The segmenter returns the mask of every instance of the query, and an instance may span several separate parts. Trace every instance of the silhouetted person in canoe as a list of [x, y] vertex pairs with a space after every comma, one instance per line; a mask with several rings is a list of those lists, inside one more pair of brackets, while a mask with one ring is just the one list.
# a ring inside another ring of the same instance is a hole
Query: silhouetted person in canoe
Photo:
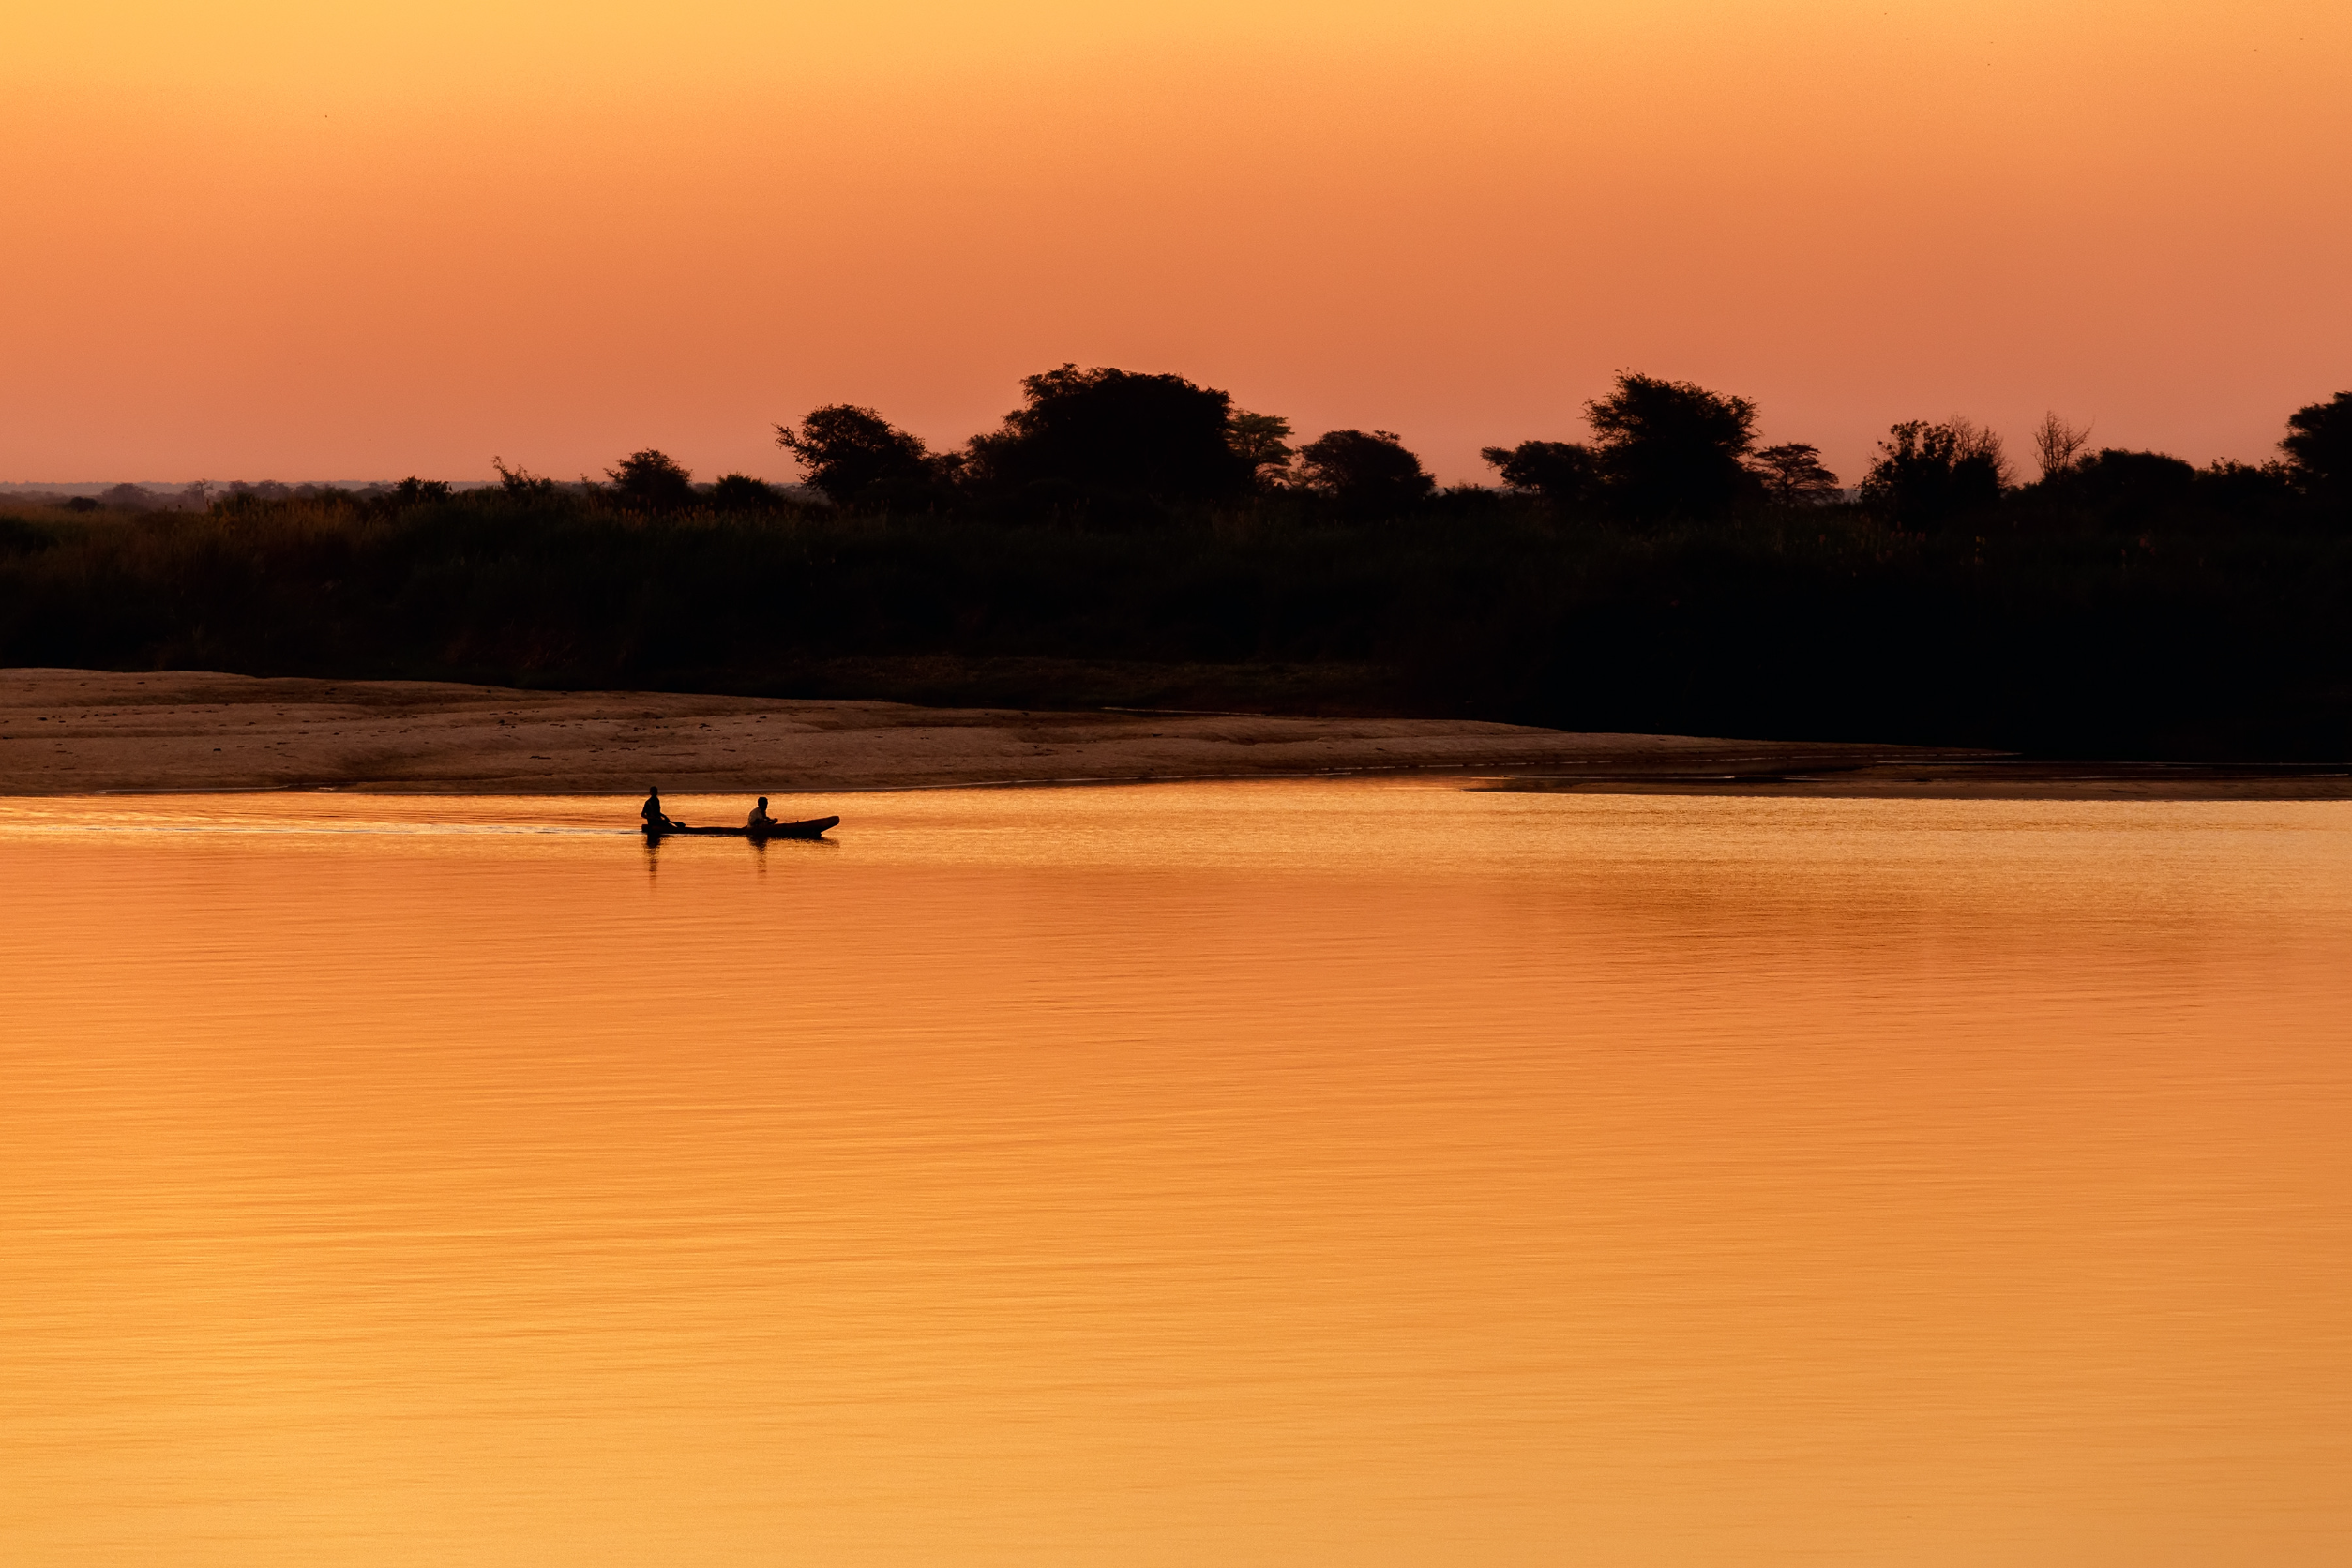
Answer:
[[641, 811], [645, 829], [650, 832], [657, 832], [679, 827], [685, 825], [671, 821], [664, 813], [657, 788], [651, 788]]
[[774, 833], [783, 826], [768, 815], [768, 797], [759, 797], [757, 804], [749, 814], [746, 822], [746, 831], [755, 836]]

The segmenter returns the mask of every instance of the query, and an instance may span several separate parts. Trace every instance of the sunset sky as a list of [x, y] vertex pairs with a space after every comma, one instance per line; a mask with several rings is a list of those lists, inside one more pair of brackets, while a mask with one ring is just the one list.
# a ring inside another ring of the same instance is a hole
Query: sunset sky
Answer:
[[989, 426], [1016, 400], [1018, 377], [1064, 361], [1185, 373], [1313, 433], [1344, 425], [1395, 430], [1448, 481], [1481, 478], [1480, 445], [1583, 435], [1578, 407], [1621, 368], [1691, 380], [1757, 400], [1767, 439], [1815, 441], [1849, 480], [1891, 420], [1968, 414], [2007, 433], [2015, 453], [2045, 407], [2095, 423], [2097, 443], [2261, 460], [2291, 410], [2352, 384], [2352, 8], [2339, 0], [1985, 0], [1969, 6], [1878, 0], [1200, 0], [1182, 6], [866, 0], [865, 4], [88, 3], [1, 12], [0, 481], [490, 477], [492, 455], [565, 478], [656, 445], [698, 472], [792, 476], [770, 428], [824, 401], [867, 402], [940, 445]]

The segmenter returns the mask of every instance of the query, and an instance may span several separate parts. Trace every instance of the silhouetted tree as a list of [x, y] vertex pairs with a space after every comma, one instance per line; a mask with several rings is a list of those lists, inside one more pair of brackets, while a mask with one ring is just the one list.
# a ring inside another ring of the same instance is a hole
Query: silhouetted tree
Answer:
[[[520, 464], [510, 469], [503, 463], [503, 458], [493, 457], [493, 468], [500, 475], [502, 491], [511, 499], [521, 501], [542, 499], [553, 496], [559, 488], [551, 477], [534, 475]], [[445, 483], [440, 491], [445, 497], [449, 491]]]
[[722, 476], [712, 485], [708, 494], [709, 503], [719, 511], [754, 512], [773, 510], [781, 505], [784, 496], [778, 489], [759, 478], [732, 472]]
[[122, 483], [113, 486], [103, 492], [99, 499], [107, 506], [121, 510], [143, 511], [149, 509], [155, 503], [156, 497], [143, 487], [132, 483]]
[[[452, 493], [452, 487], [448, 481], [427, 481], [413, 475], [399, 482], [389, 492], [394, 505], [403, 506], [421, 503], [448, 500]], [[501, 468], [502, 476], [507, 472]]]
[[2033, 442], [2041, 478], [2045, 481], [2072, 467], [2089, 439], [2092, 426], [2077, 427], [2051, 410], [2034, 430]]
[[1791, 443], [1767, 447], [1754, 454], [1748, 463], [1773, 501], [1786, 507], [1817, 505], [1837, 499], [1841, 491], [1838, 476], [1819, 461], [1818, 448], [1811, 444]]
[[2013, 467], [2006, 455], [2004, 438], [1988, 427], [1978, 426], [1966, 417], [1955, 415], [1945, 423], [1958, 437], [1963, 454], [1990, 465], [2000, 488], [2007, 489], [2014, 480]]
[[690, 472], [658, 450], [645, 448], [624, 459], [616, 468], [606, 471], [615, 494], [622, 500], [650, 510], [668, 510], [690, 505], [694, 499]]
[[2059, 487], [2071, 497], [2099, 505], [2118, 505], [2134, 510], [2161, 509], [2185, 501], [2196, 479], [2196, 470], [2186, 460], [2163, 453], [2108, 448], [2078, 460], [2060, 471]]
[[2285, 520], [2292, 512], [2298, 496], [2296, 483], [2286, 463], [2277, 460], [2254, 465], [2222, 459], [2196, 475], [2195, 489], [2200, 505], [2207, 510], [2242, 521], [2268, 522]]
[[1279, 416], [1234, 410], [1228, 419], [1228, 441], [1232, 449], [1250, 463], [1255, 479], [1260, 486], [1277, 487], [1289, 477], [1296, 451], [1288, 444], [1293, 429], [1288, 420]]
[[2352, 391], [2337, 393], [2329, 402], [2307, 405], [2288, 418], [2289, 433], [2279, 444], [2287, 456], [2288, 471], [2295, 483], [2330, 517], [2340, 516], [2352, 521]]
[[921, 438], [892, 426], [872, 409], [837, 403], [811, 411], [798, 426], [777, 425], [776, 444], [791, 452], [808, 475], [808, 483], [836, 504], [846, 506], [867, 499], [887, 499], [885, 492], [927, 492], [943, 475], [940, 460], [928, 453]]
[[1601, 492], [1603, 475], [1598, 455], [1585, 444], [1538, 440], [1523, 442], [1513, 447], [1491, 446], [1481, 449], [1482, 460], [1497, 469], [1505, 485], [1512, 490], [1535, 493], [1556, 505], [1581, 507], [1593, 502]]
[[1896, 526], [1914, 531], [1927, 531], [1962, 513], [1988, 508], [1998, 503], [2007, 475], [1998, 439], [1961, 418], [1938, 424], [1912, 420], [1891, 427], [1890, 439], [1878, 443], [1880, 454], [1859, 488], [1862, 502]]
[[1612, 395], [1587, 403], [1587, 416], [1596, 434], [1597, 452], [1613, 504], [1627, 516], [1642, 520], [1697, 519], [1721, 514], [1752, 491], [1754, 480], [1742, 461], [1752, 447], [1756, 407], [1749, 400], [1711, 392], [1692, 384], [1621, 371]]
[[2162, 453], [2108, 448], [2074, 459], [2018, 494], [2024, 518], [2043, 523], [2061, 522], [2076, 527], [2110, 527], [2127, 531], [2194, 525], [2201, 519], [2229, 514], [2242, 502], [2253, 511], [2269, 511], [2276, 488], [2235, 486], [2227, 480], [2217, 483], [2183, 460]]
[[1042, 484], [1107, 491], [1139, 492], [1174, 499], [1220, 499], [1244, 493], [1253, 482], [1257, 463], [1232, 442], [1230, 396], [1171, 374], [1140, 374], [1104, 367], [1081, 370], [1067, 363], [1054, 370], [1024, 378], [1025, 405], [1009, 413], [1001, 430], [972, 439], [969, 475], [983, 487], [1003, 491]]
[[1394, 431], [1344, 430], [1327, 432], [1299, 452], [1305, 485], [1329, 496], [1349, 512], [1371, 517], [1406, 511], [1429, 498], [1435, 482]]

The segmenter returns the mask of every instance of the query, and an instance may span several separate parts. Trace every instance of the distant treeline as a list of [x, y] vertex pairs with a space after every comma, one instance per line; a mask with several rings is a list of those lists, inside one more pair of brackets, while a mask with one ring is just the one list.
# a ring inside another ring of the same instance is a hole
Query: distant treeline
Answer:
[[1627, 374], [1587, 410], [1591, 437], [1487, 448], [1499, 485], [1440, 490], [1393, 433], [1339, 430], [1293, 446], [1290, 427], [1179, 377], [1067, 367], [1033, 378], [1003, 428], [941, 454], [868, 409], [832, 404], [777, 431], [808, 479], [789, 490], [735, 474], [705, 485], [657, 450], [630, 454], [597, 481], [565, 484], [499, 463], [497, 486], [467, 491], [420, 479], [362, 491], [243, 485], [150, 510], [156, 498], [12, 505], [0, 515], [0, 662], [721, 690], [1042, 706], [1099, 704], [1473, 716], [1579, 728], [1987, 745], [2033, 751], [2201, 758], [2352, 759], [2352, 392], [2290, 415], [2276, 461], [2200, 468], [2161, 454], [2101, 448], [2056, 415], [2035, 431], [2032, 480], [2022, 483], [1998, 438], [1963, 420], [1898, 423], [1850, 489], [1805, 445], [1758, 445], [1753, 403], [1688, 384]]
[[[1234, 409], [1228, 395], [1178, 378], [1067, 366], [1024, 380], [1025, 404], [957, 452], [935, 453], [868, 408], [830, 404], [776, 432], [818, 491], [843, 507], [1130, 524], [1151, 520], [1154, 502], [1231, 503], [1250, 496], [1300, 495], [1348, 518], [1394, 517], [1425, 509], [1440, 493], [1416, 456], [1392, 431], [1338, 430], [1294, 447], [1288, 420]], [[1851, 494], [1877, 522], [1907, 533], [1974, 526], [2016, 502], [2011, 521], [2050, 523], [2071, 511], [2149, 510], [2246, 518], [2269, 525], [2344, 526], [2352, 513], [2352, 392], [2292, 414], [2278, 460], [2257, 465], [2224, 461], [2205, 470], [2160, 453], [2089, 448], [2090, 432], [2051, 413], [2032, 433], [2035, 482], [2022, 486], [2000, 437], [1964, 419], [1896, 423]], [[1717, 523], [1758, 511], [1819, 506], [1849, 498], [1813, 444], [1759, 445], [1753, 401], [1642, 374], [1621, 374], [1611, 394], [1586, 404], [1590, 441], [1533, 440], [1482, 449], [1504, 493], [1541, 499], [1561, 515], [1623, 528]], [[685, 503], [687, 477], [658, 453], [640, 453], [610, 475], [621, 490], [648, 502]], [[718, 482], [750, 501], [756, 482], [733, 475]], [[1458, 487], [1445, 496], [1479, 495], [1484, 487]]]

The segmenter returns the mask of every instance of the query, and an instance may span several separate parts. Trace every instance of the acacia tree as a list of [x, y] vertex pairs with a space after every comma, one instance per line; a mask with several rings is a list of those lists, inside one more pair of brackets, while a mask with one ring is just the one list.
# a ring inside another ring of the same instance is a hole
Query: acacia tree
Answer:
[[1694, 384], [1621, 371], [1613, 393], [1585, 405], [1602, 473], [1613, 504], [1628, 517], [1648, 520], [1705, 518], [1724, 513], [1751, 492], [1754, 481], [1743, 461], [1753, 446], [1756, 406], [1745, 399], [1712, 392]]
[[808, 483], [838, 505], [850, 505], [882, 487], [931, 485], [943, 475], [944, 468], [917, 436], [891, 425], [873, 409], [837, 403], [812, 410], [798, 426], [777, 425], [776, 444], [789, 451], [807, 475]]
[[1229, 415], [1227, 427], [1228, 445], [1250, 464], [1258, 484], [1266, 488], [1277, 488], [1289, 478], [1296, 452], [1288, 443], [1293, 429], [1286, 418], [1234, 409]]
[[1790, 443], [1764, 448], [1753, 455], [1748, 463], [1775, 503], [1787, 507], [1817, 505], [1836, 499], [1841, 492], [1838, 476], [1820, 462], [1818, 448], [1811, 444]]

